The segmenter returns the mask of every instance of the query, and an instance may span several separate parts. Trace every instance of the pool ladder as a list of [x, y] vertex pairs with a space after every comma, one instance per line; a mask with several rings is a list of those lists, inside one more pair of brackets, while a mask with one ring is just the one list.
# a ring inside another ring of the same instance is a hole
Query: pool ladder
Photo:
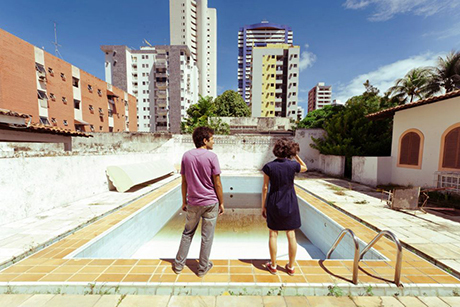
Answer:
[[358, 284], [358, 277], [359, 261], [361, 261], [366, 253], [367, 253], [378, 240], [386, 234], [395, 242], [397, 249], [396, 264], [395, 268], [394, 283], [398, 286], [400, 286], [400, 279], [402, 263], [402, 246], [399, 240], [391, 231], [385, 230], [379, 232], [373, 239], [363, 250], [360, 254], [359, 251], [359, 245], [358, 240], [356, 236], [352, 230], [347, 228], [341, 231], [341, 232], [327, 254], [326, 259], [330, 259], [331, 255], [343, 238], [347, 233], [351, 236], [354, 242], [354, 250], [353, 271], [352, 280], [354, 284]]

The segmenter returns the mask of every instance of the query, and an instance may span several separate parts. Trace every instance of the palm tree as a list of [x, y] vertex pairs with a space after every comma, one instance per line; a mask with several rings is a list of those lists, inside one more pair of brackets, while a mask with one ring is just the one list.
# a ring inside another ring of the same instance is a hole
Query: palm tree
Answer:
[[399, 101], [399, 104], [403, 104], [407, 102], [412, 102], [416, 98], [420, 99], [424, 99], [433, 95], [438, 90], [435, 88], [433, 88], [431, 81], [433, 77], [432, 69], [425, 67], [420, 68], [416, 68], [411, 70], [402, 78], [396, 80], [395, 85], [388, 89], [388, 93], [392, 96], [391, 98]]
[[441, 57], [438, 58], [438, 63], [436, 68], [434, 68], [434, 74], [432, 80], [431, 85], [433, 89], [437, 89], [438, 91], [443, 87], [447, 93], [456, 90], [460, 89], [460, 52], [453, 51], [447, 55], [445, 60]]

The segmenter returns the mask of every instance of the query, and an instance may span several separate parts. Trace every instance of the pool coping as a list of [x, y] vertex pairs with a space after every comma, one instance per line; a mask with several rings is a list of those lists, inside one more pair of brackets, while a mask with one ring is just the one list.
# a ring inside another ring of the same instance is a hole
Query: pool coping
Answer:
[[[227, 264], [221, 265], [222, 274], [211, 271], [202, 279], [190, 272], [174, 275], [168, 261], [161, 260], [155, 265], [141, 265], [141, 260], [132, 259], [124, 260], [109, 259], [105, 265], [91, 265], [92, 259], [65, 259], [66, 256], [116, 224], [123, 220], [180, 184], [180, 178], [176, 178], [121, 208], [80, 229], [29, 257], [0, 272], [0, 290], [15, 287], [25, 291], [29, 289], [46, 293], [45, 287], [65, 287], [69, 290], [75, 287], [84, 292], [88, 285], [115, 285], [128, 291], [132, 287], [158, 288], [162, 291], [177, 291], [185, 287], [193, 288], [195, 292], [200, 292], [199, 287], [208, 286], [206, 276], [227, 281], [215, 283], [216, 289], [243, 289], [247, 288], [256, 289], [267, 287], [284, 288], [288, 291], [301, 288], [316, 289], [320, 292], [339, 285], [348, 285], [352, 290], [370, 286], [374, 289], [393, 289], [397, 291], [417, 291], [421, 295], [426, 291], [435, 291], [445, 290], [451, 293], [443, 293], [438, 295], [453, 295], [459, 292], [460, 281], [432, 264], [407, 250], [404, 251], [402, 279], [403, 287], [397, 287], [391, 282], [394, 272], [395, 256], [393, 243], [384, 237], [374, 248], [390, 260], [360, 261], [360, 282], [357, 286], [342, 281], [351, 279], [351, 261], [329, 260], [313, 260], [297, 261], [301, 272], [292, 277], [280, 272], [278, 277], [272, 278], [264, 271], [253, 263], [245, 264], [229, 260]], [[296, 185], [298, 196], [302, 198], [345, 228], [350, 228], [365, 242], [369, 242], [376, 234], [373, 230], [327, 203], [311, 195], [301, 187]], [[149, 275], [147, 282], [133, 283], [124, 281], [125, 279], [147, 277], [142, 275]], [[145, 269], [147, 274], [131, 274], [136, 264], [140, 270]], [[82, 277], [89, 277], [82, 282], [71, 281]], [[318, 274], [306, 274], [312, 267]], [[96, 268], [101, 271], [93, 274], [87, 273]], [[160, 282], [150, 282], [154, 278]], [[306, 273], [301, 270], [307, 266]], [[279, 261], [280, 266], [284, 265], [283, 261]], [[269, 282], [277, 278], [278, 282]], [[266, 282], [257, 281], [265, 278]], [[191, 282], [181, 282], [185, 279]], [[271, 288], [266, 291], [276, 291]], [[319, 280], [322, 282], [308, 282]], [[28, 289], [21, 289], [24, 285]], [[142, 263], [148, 264], [147, 260]]]

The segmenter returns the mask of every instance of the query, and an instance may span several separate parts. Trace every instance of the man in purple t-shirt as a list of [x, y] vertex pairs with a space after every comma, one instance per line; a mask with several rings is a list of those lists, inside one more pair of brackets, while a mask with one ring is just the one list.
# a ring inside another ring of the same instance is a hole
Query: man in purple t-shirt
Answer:
[[209, 261], [209, 257], [213, 241], [215, 227], [218, 215], [222, 215], [224, 211], [223, 191], [220, 176], [221, 171], [216, 153], [209, 151], [213, 149], [214, 141], [213, 136], [214, 130], [208, 127], [197, 127], [194, 131], [192, 136], [196, 148], [188, 151], [183, 155], [181, 164], [182, 186], [182, 210], [187, 211], [185, 228], [183, 232], [180, 245], [173, 267], [173, 271], [177, 274], [181, 272], [184, 266], [193, 236], [198, 226], [200, 219], [202, 219], [201, 236], [201, 245], [197, 275], [200, 277], [204, 276], [212, 267], [213, 263]]

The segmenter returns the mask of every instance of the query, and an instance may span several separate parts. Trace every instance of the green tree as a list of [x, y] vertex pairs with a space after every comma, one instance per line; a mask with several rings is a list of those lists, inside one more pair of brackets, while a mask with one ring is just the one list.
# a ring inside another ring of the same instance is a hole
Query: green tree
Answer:
[[206, 126], [210, 127], [214, 129], [216, 134], [229, 134], [230, 132], [228, 124], [224, 123], [219, 119], [212, 120], [211, 117], [215, 117], [216, 106], [213, 101], [212, 97], [208, 96], [204, 97], [200, 96], [200, 98], [196, 104], [192, 104], [187, 111], [187, 116], [186, 121], [181, 123], [181, 129], [183, 133], [192, 133], [195, 128], [201, 126]]
[[345, 107], [342, 105], [325, 105], [322, 109], [318, 109], [307, 113], [306, 117], [297, 124], [296, 129], [303, 128], [323, 128], [325, 122], [326, 122], [334, 115]]
[[375, 87], [366, 87], [366, 92], [359, 96], [355, 96], [349, 99], [344, 107], [325, 121], [323, 127], [326, 133], [325, 138], [313, 138], [314, 143], [310, 146], [319, 150], [321, 154], [346, 156], [345, 175], [351, 177], [351, 160], [352, 156], [387, 156], [391, 154], [392, 119], [387, 119], [376, 121], [371, 121], [364, 117], [368, 114], [390, 107], [394, 105], [389, 99], [377, 95], [378, 91], [375, 91]]
[[433, 86], [431, 81], [433, 76], [432, 69], [425, 67], [420, 68], [415, 68], [411, 70], [402, 78], [396, 80], [395, 85], [388, 89], [388, 95], [400, 102], [401, 105], [407, 102], [413, 102], [414, 98], [423, 99], [427, 98], [433, 95], [437, 90]]
[[252, 114], [249, 108], [242, 97], [236, 92], [232, 90], [227, 90], [216, 98], [214, 102], [216, 107], [216, 111], [215, 112], [216, 116], [223, 117], [248, 117]]
[[449, 92], [460, 89], [460, 52], [455, 52], [453, 51], [447, 55], [445, 59], [439, 56], [438, 60], [437, 67], [434, 68], [434, 73], [431, 84], [434, 91], [440, 91], [442, 87], [447, 92]]

